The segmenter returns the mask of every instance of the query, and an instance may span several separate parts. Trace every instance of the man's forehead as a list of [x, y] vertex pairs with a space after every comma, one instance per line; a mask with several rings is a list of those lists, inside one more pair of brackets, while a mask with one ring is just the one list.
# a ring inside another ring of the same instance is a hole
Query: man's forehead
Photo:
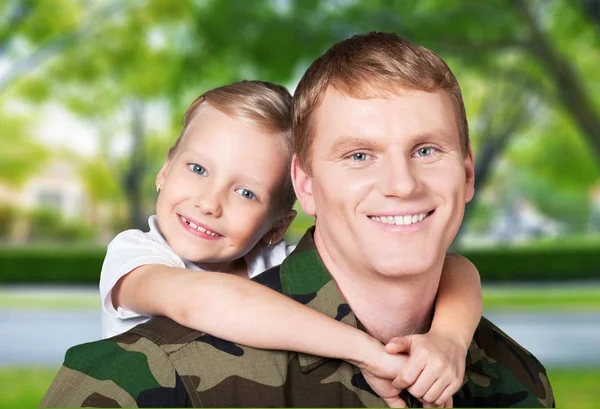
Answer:
[[374, 101], [390, 101], [394, 100], [399, 101], [413, 99], [416, 97], [424, 97], [428, 96], [442, 99], [446, 99], [450, 103], [450, 99], [446, 92], [440, 89], [428, 91], [391, 84], [388, 88], [384, 88], [379, 85], [372, 85], [366, 84], [365, 86], [351, 92], [346, 89], [333, 86], [328, 86], [323, 94], [323, 98], [319, 107], [330, 105], [343, 104], [366, 105], [363, 103], [368, 103]]
[[315, 138], [352, 137], [357, 137], [384, 134], [399, 134], [403, 131], [409, 135], [435, 135], [439, 134], [455, 136], [458, 141], [458, 132], [451, 100], [445, 92], [441, 91], [428, 92], [403, 88], [370, 97], [360, 98], [352, 96], [330, 87], [326, 92], [322, 102], [315, 114]]

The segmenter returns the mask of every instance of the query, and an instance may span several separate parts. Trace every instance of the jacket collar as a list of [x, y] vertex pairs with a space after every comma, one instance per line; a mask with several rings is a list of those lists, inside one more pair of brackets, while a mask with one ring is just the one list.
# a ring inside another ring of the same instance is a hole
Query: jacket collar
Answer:
[[[314, 240], [314, 225], [304, 235], [293, 252], [285, 259], [280, 268], [280, 278], [283, 293], [315, 310], [354, 327], [363, 330], [365, 329], [350, 309], [346, 299], [342, 295], [319, 255]], [[477, 346], [476, 341], [472, 341], [466, 357], [466, 369], [463, 384], [467, 382], [469, 377], [481, 375], [497, 378], [497, 374], [480, 364], [485, 353]], [[298, 355], [303, 374], [311, 371], [330, 359], [307, 354], [299, 353]]]

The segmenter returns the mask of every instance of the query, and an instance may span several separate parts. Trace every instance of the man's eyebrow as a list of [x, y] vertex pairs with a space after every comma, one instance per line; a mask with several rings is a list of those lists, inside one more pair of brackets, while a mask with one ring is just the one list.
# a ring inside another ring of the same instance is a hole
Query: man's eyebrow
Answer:
[[330, 154], [335, 156], [346, 153], [352, 150], [357, 149], [376, 150], [379, 144], [371, 139], [367, 138], [363, 138], [354, 136], [345, 136], [335, 141], [335, 145], [333, 145], [330, 150]]
[[452, 142], [454, 141], [459, 142], [459, 137], [455, 135], [450, 134], [445, 131], [434, 131], [432, 132], [426, 132], [418, 134], [412, 136], [413, 141], [415, 144], [430, 141], [441, 141]]

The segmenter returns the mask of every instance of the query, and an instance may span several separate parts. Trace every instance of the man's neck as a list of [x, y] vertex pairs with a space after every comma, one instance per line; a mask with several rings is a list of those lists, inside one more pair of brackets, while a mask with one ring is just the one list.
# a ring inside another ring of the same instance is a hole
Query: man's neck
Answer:
[[430, 325], [432, 317], [435, 297], [438, 289], [442, 265], [418, 275], [402, 276], [400, 271], [396, 277], [388, 277], [355, 265], [350, 265], [338, 255], [332, 254], [333, 250], [328, 247], [319, 233], [317, 228], [314, 235], [315, 244], [320, 257], [356, 316], [372, 336], [386, 343], [393, 337], [426, 332]]

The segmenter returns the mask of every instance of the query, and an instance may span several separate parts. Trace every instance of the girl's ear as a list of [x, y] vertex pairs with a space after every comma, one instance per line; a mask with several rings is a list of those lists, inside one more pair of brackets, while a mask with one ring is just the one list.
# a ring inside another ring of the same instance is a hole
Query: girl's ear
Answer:
[[279, 242], [283, 239], [285, 233], [290, 225], [293, 221], [297, 214], [297, 212], [292, 209], [285, 215], [280, 218], [274, 225], [268, 233], [266, 233], [263, 239], [269, 246]]
[[167, 159], [159, 171], [156, 177], [155, 182], [157, 192], [159, 192], [163, 185], [166, 178], [166, 177], [170, 163], [170, 159]]
[[294, 155], [292, 160], [291, 169], [291, 173], [292, 181], [297, 198], [301, 206], [305, 213], [311, 216], [316, 216], [315, 205], [312, 187], [312, 177], [307, 174], [305, 170], [301, 167], [296, 154]]

